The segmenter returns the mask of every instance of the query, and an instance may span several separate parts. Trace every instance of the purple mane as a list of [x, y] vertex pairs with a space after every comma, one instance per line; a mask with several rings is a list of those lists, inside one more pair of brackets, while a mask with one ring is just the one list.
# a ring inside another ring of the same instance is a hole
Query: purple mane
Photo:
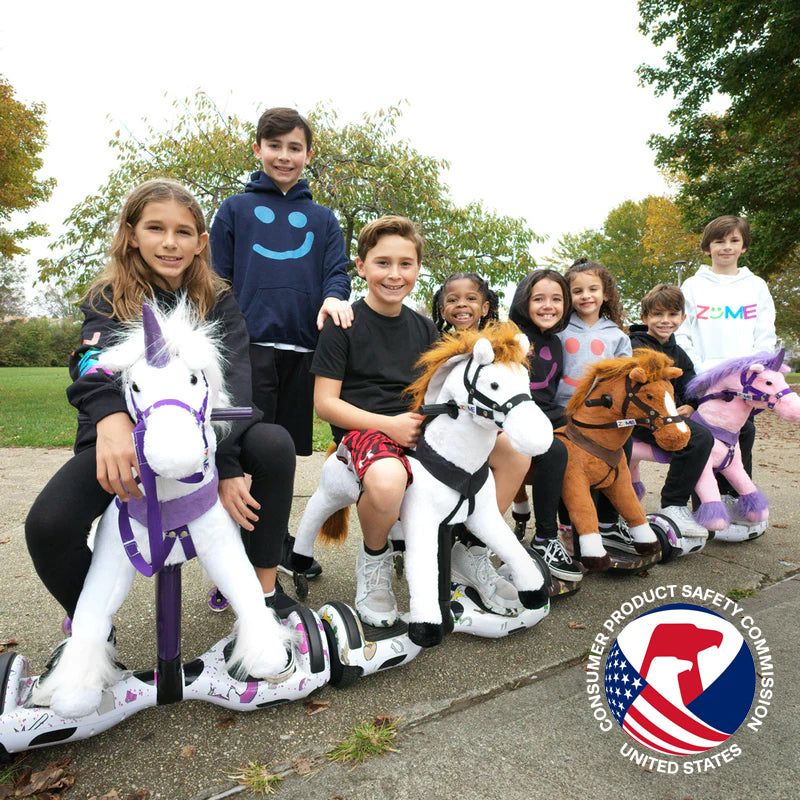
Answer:
[[784, 348], [776, 352], [763, 352], [744, 357], [740, 357], [723, 362], [696, 377], [690, 381], [686, 388], [687, 395], [691, 397], [698, 397], [727, 376], [734, 374], [738, 380], [739, 376], [743, 370], [749, 369], [750, 365], [757, 363], [763, 364], [766, 369], [779, 370], [784, 358]]

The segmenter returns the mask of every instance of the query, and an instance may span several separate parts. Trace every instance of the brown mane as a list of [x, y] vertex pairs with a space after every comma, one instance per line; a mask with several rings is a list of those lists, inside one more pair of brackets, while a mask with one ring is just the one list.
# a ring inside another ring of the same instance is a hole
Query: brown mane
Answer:
[[666, 354], [647, 348], [637, 348], [631, 357], [620, 357], [605, 359], [587, 367], [572, 397], [567, 404], [566, 411], [567, 415], [572, 415], [579, 409], [595, 387], [597, 383], [619, 379], [629, 374], [634, 368], [638, 367], [645, 371], [646, 383], [666, 379], [665, 370], [673, 366], [673, 362]]
[[527, 355], [523, 353], [516, 338], [520, 332], [518, 327], [513, 322], [491, 323], [480, 331], [469, 330], [445, 335], [419, 358], [415, 367], [423, 371], [419, 378], [407, 388], [405, 393], [411, 398], [410, 408], [416, 411], [423, 403], [426, 390], [433, 375], [446, 361], [454, 356], [471, 353], [479, 338], [487, 338], [492, 345], [495, 355], [495, 363], [524, 365], [527, 370]]

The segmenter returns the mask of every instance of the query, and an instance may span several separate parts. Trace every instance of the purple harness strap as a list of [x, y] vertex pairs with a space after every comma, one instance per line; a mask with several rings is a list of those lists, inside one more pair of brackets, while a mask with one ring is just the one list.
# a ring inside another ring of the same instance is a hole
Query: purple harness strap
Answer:
[[[169, 501], [159, 502], [154, 471], [150, 466], [144, 454], [144, 437], [148, 411], [139, 415], [139, 421], [133, 431], [133, 437], [140, 477], [146, 496], [141, 499], [131, 498], [126, 504], [116, 498], [119, 515], [119, 527], [122, 544], [131, 563], [144, 577], [151, 577], [161, 570], [177, 539], [180, 538], [187, 560], [197, 556], [187, 525], [204, 514], [216, 503], [218, 495], [218, 474], [215, 466], [212, 480], [188, 495]], [[151, 559], [149, 564], [140, 553], [130, 523], [130, 516], [147, 527]], [[252, 416], [252, 409], [246, 408], [214, 409], [211, 414], [213, 420], [240, 419]], [[202, 480], [204, 473], [197, 473], [181, 481], [187, 483], [195, 483]], [[194, 412], [181, 402], [167, 400], [158, 403], [176, 405]], [[198, 421], [201, 425], [205, 410], [205, 401]]]
[[720, 441], [728, 447], [728, 451], [723, 461], [719, 466], [714, 468], [715, 473], [723, 470], [731, 464], [735, 454], [735, 448], [739, 439], [739, 431], [732, 432], [723, 428], [718, 427], [710, 423], [702, 417], [698, 410], [692, 414], [691, 419], [707, 428], [712, 434], [714, 438]]
[[[119, 511], [119, 526], [122, 543], [126, 553], [133, 566], [145, 577], [151, 577], [162, 568], [176, 541], [180, 538], [187, 560], [195, 557], [196, 553], [187, 524], [197, 519], [213, 507], [218, 497], [218, 479], [216, 467], [211, 481], [188, 495], [165, 502], [159, 502], [155, 490], [155, 476], [148, 467], [145, 471], [152, 475], [152, 490], [147, 489], [151, 481], [142, 475], [146, 496], [140, 499], [132, 498], [126, 503], [116, 500]], [[151, 563], [147, 562], [141, 554], [136, 543], [130, 522], [130, 517], [147, 527], [150, 547]]]

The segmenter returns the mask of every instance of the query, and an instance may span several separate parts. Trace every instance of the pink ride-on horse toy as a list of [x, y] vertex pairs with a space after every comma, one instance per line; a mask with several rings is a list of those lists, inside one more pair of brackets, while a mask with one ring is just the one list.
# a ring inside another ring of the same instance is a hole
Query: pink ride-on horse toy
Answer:
[[[696, 487], [696, 492], [701, 502], [694, 515], [697, 522], [712, 531], [722, 531], [735, 526], [745, 532], [749, 527], [768, 519], [768, 501], [744, 470], [738, 441], [739, 431], [750, 416], [767, 409], [773, 410], [783, 419], [793, 422], [800, 421], [800, 398], [787, 384], [783, 373], [789, 370], [783, 364], [784, 353], [782, 349], [776, 353], [764, 353], [728, 360], [692, 380], [687, 388], [688, 395], [699, 398], [699, 406], [691, 419], [706, 426], [715, 437], [714, 449]], [[670, 454], [635, 440], [630, 467], [635, 489], [640, 497], [644, 497], [644, 487], [640, 479], [639, 462], [645, 460], [668, 463]], [[730, 511], [721, 497], [715, 476], [720, 471], [740, 495]], [[718, 535], [719, 538], [738, 540], [754, 536], [743, 533], [739, 536]]]

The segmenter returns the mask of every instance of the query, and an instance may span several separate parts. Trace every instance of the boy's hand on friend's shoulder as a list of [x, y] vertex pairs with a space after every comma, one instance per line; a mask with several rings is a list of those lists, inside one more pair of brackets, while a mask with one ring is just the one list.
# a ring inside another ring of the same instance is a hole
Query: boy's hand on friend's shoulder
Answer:
[[335, 297], [326, 297], [319, 311], [316, 324], [321, 331], [326, 317], [331, 317], [336, 325], [345, 328], [349, 328], [353, 319], [353, 313], [352, 308], [349, 302]]
[[388, 422], [383, 426], [384, 432], [392, 439], [404, 448], [413, 447], [417, 444], [425, 417], [415, 412], [407, 412], [396, 416], [387, 417]]
[[678, 414], [685, 417], [691, 417], [695, 410], [690, 404], [685, 404], [678, 407], [677, 410]]

